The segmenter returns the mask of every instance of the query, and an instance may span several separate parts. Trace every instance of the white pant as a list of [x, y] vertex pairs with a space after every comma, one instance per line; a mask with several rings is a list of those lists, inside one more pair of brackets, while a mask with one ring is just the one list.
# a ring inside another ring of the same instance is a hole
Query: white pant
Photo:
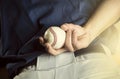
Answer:
[[23, 68], [23, 72], [16, 76], [15, 77], [14, 79], [120, 79], [120, 68], [116, 62], [111, 58], [112, 54], [120, 53], [120, 21], [119, 21], [100, 35], [97, 39], [95, 39], [91, 45], [94, 47], [94, 45], [100, 44], [104, 49], [105, 52], [92, 52], [80, 55], [76, 57], [75, 58], [74, 53], [67, 52], [59, 55], [58, 56], [54, 56], [47, 54], [42, 55], [37, 58], [37, 65], [30, 66], [24, 69]]

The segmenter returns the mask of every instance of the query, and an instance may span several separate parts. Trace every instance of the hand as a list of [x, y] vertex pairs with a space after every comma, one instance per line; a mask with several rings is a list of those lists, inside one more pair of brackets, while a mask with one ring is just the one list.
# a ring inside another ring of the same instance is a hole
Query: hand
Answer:
[[67, 48], [62, 47], [64, 48], [56, 49], [55, 49], [48, 43], [44, 41], [46, 40], [42, 37], [39, 37], [39, 41], [41, 45], [43, 45], [46, 49], [47, 52], [53, 55], [57, 55], [62, 53], [68, 50], [65, 49]]
[[60, 27], [65, 31], [66, 31], [66, 35], [65, 48], [69, 51], [74, 51], [84, 48], [88, 47], [88, 46], [90, 43], [90, 36], [88, 32], [82, 27], [78, 25], [72, 24], [66, 24], [68, 23], [64, 24]]
[[39, 38], [40, 42], [40, 44], [41, 44], [45, 47], [47, 52], [53, 55], [57, 55], [66, 51], [71, 51], [72, 52], [76, 50], [83, 49], [81, 48], [86, 48], [89, 44], [89, 36], [87, 35], [89, 35], [85, 30], [84, 28], [78, 25], [72, 24], [66, 24], [68, 23], [64, 24], [61, 26], [61, 30], [62, 29], [66, 32], [66, 36], [65, 45], [64, 44], [63, 48], [57, 49], [57, 50], [53, 48], [50, 44], [45, 42], [44, 38], [42, 37]]

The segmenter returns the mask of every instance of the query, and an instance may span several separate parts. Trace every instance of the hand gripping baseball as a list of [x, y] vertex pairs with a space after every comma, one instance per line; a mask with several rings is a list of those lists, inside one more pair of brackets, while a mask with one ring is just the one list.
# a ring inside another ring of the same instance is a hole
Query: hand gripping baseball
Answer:
[[64, 47], [65, 39], [66, 39], [66, 35], [65, 31], [61, 29], [62, 28], [55, 26], [51, 26], [53, 27], [48, 28], [45, 33], [44, 36], [45, 37], [40, 37], [39, 40], [40, 38], [40, 43], [45, 47], [48, 52], [54, 55], [57, 55], [65, 51], [66, 51]]

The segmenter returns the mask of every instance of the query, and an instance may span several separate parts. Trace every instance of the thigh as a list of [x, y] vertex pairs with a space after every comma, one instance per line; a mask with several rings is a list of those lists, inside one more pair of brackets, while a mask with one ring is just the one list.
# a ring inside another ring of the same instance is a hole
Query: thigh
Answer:
[[74, 76], [74, 72], [75, 68], [74, 70], [75, 66], [74, 68], [75, 62], [75, 58], [74, 53], [68, 52], [55, 56], [47, 54], [42, 55], [37, 58], [37, 63], [36, 67], [35, 65], [27, 67], [28, 68], [24, 68], [22, 72], [13, 79], [75, 79]]
[[35, 70], [35, 65], [31, 66], [30, 66], [23, 69], [22, 72], [15, 76], [14, 79], [38, 79], [37, 72]]
[[119, 69], [120, 71], [120, 69], [116, 63], [110, 58], [104, 54], [102, 53], [90, 53], [92, 54], [87, 54], [79, 56], [76, 57], [77, 61], [76, 66], [77, 69], [76, 70], [77, 75], [75, 76], [79, 77], [75, 79], [120, 79]]

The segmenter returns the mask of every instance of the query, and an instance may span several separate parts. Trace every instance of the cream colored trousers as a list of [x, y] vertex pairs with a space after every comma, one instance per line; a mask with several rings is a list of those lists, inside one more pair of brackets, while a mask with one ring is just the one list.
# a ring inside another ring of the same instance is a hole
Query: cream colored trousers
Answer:
[[[23, 69], [23, 70], [20, 74], [15, 76], [14, 79], [120, 79], [120, 67], [119, 63], [120, 51], [120, 21], [119, 21], [113, 25], [102, 33], [101, 35], [96, 38], [88, 48], [91, 49], [95, 46], [99, 45], [103, 48], [104, 52], [98, 52], [93, 50], [91, 51], [86, 51], [89, 53], [84, 53], [77, 56], [74, 56], [74, 53], [68, 52], [66, 52], [57, 56], [53, 56], [48, 54], [44, 54], [38, 57], [37, 60], [37, 65], [33, 65]], [[98, 48], [94, 50], [102, 50]], [[91, 45], [92, 47], [90, 47]], [[79, 51], [78, 52], [79, 54]]]

